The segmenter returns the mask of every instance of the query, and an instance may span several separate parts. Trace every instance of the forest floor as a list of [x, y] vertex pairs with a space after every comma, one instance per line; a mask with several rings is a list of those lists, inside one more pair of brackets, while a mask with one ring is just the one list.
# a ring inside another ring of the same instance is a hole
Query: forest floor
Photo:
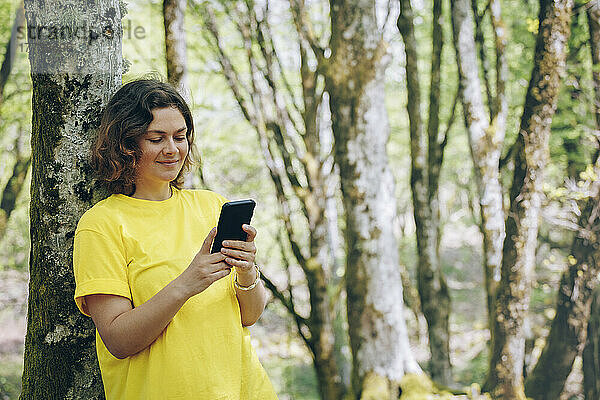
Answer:
[[[486, 327], [485, 302], [480, 267], [481, 263], [476, 232], [447, 236], [442, 245], [442, 259], [452, 298], [451, 337], [451, 359], [454, 369], [454, 377], [458, 387], [466, 387], [475, 382], [483, 382], [487, 368], [487, 342], [490, 334]], [[280, 400], [317, 400], [316, 379], [309, 354], [295, 332], [293, 321], [288, 317], [280, 304], [272, 301], [259, 322], [251, 328], [253, 343], [279, 394]], [[26, 307], [28, 279], [27, 273], [14, 270], [4, 270], [0, 268], [0, 400], [17, 399], [20, 391], [26, 321]], [[418, 321], [407, 309], [406, 317], [412, 335], [411, 339], [415, 356], [425, 370], [429, 356], [425, 320]], [[584, 399], [581, 395], [581, 381], [580, 360], [577, 360], [574, 370], [569, 379], [561, 400]], [[538, 311], [552, 304], [552, 292], [541, 298], [537, 292], [532, 297], [537, 304], [531, 306]]]

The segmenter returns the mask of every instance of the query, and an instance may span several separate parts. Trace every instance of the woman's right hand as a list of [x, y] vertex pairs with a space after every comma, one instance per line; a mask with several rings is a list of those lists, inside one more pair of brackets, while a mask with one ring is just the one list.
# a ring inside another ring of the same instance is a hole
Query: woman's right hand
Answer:
[[226, 256], [221, 253], [210, 253], [210, 249], [216, 234], [216, 228], [213, 228], [206, 237], [201, 248], [185, 271], [177, 278], [178, 283], [184, 288], [189, 298], [205, 290], [213, 283], [229, 274], [232, 267], [224, 261]]

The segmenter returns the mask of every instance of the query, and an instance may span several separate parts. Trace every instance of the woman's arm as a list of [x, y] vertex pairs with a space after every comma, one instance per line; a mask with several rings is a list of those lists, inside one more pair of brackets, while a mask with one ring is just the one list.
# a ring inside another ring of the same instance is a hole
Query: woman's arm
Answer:
[[[227, 240], [223, 242], [223, 247], [220, 252], [226, 256], [225, 262], [232, 266], [236, 267], [237, 281], [240, 286], [245, 287], [252, 285], [257, 277], [257, 270], [254, 263], [256, 252], [256, 248], [254, 244], [254, 239], [256, 236], [256, 229], [249, 225], [245, 224], [241, 228], [248, 233], [246, 242]], [[259, 281], [257, 285], [252, 289], [246, 291], [236, 288], [236, 294], [240, 307], [242, 326], [250, 326], [254, 324], [262, 314], [267, 303], [268, 297], [262, 281]]]
[[230, 273], [231, 266], [224, 262], [225, 256], [219, 253], [210, 254], [210, 247], [216, 233], [214, 228], [208, 235], [200, 250], [185, 271], [146, 302], [134, 308], [129, 299], [120, 296], [99, 294], [85, 296], [86, 311], [90, 314], [107, 349], [116, 357], [121, 359], [135, 354], [149, 346], [162, 332], [177, 312], [189, 298], [203, 291], [216, 281], [226, 276]]
[[[240, 307], [242, 326], [251, 326], [259, 319], [266, 306], [268, 298], [267, 293], [261, 280], [253, 289], [246, 291], [236, 288], [236, 293]], [[250, 286], [255, 280], [257, 276], [256, 268], [252, 268], [249, 272], [236, 271], [238, 284], [243, 287], [246, 286]]]

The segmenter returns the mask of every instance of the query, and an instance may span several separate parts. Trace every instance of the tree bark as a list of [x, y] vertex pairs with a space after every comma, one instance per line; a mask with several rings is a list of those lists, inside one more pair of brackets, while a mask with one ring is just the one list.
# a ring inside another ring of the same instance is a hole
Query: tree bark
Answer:
[[167, 78], [169, 83], [174, 86], [183, 97], [189, 100], [189, 92], [187, 73], [186, 38], [184, 27], [184, 16], [187, 4], [186, 0], [163, 0], [163, 17], [165, 33], [165, 38], [167, 73]]
[[443, 41], [441, 20], [442, 16], [442, 2], [438, 0], [434, 1], [433, 14], [433, 50], [427, 133], [421, 118], [421, 107], [417, 45], [415, 37], [412, 8], [409, 0], [400, 0], [400, 15], [396, 24], [404, 39], [406, 58], [406, 77], [408, 93], [407, 107], [410, 123], [411, 149], [411, 184], [419, 261], [417, 278], [421, 307], [428, 324], [429, 346], [431, 354], [430, 371], [433, 380], [444, 385], [449, 385], [452, 381], [449, 341], [449, 325], [450, 299], [447, 285], [441, 269], [439, 250], [440, 237], [439, 178], [443, 155], [444, 141], [438, 140], [441, 54]]
[[[572, 244], [570, 254], [576, 260], [562, 275], [559, 288], [556, 314], [542, 353], [534, 369], [525, 382], [525, 391], [528, 397], [538, 399], [559, 398], [576, 356], [580, 354], [586, 342], [587, 323], [590, 317], [590, 306], [593, 296], [592, 292], [598, 283], [597, 275], [600, 270], [600, 254], [597, 243], [599, 234], [600, 218], [599, 219], [600, 177], [596, 181], [591, 183], [591, 195], [581, 207], [582, 211], [578, 223], [578, 230]], [[592, 50], [592, 63], [596, 68], [600, 63], [597, 45], [593, 36], [600, 33], [598, 24], [600, 9], [596, 3], [588, 7], [588, 18], [590, 30], [590, 42]], [[593, 82], [599, 83], [600, 75], [593, 71]], [[596, 159], [595, 175], [600, 174], [600, 165]], [[593, 108], [597, 116], [600, 104], [595, 104]], [[596, 120], [596, 129], [600, 129], [600, 120]], [[600, 94], [596, 91], [596, 97]], [[595, 39], [600, 39], [597, 35]]]
[[353, 356], [353, 390], [356, 399], [397, 399], [399, 390], [399, 381], [406, 372], [417, 371], [418, 367], [405, 345], [408, 341], [403, 312], [402, 290], [397, 245], [390, 222], [395, 219], [396, 207], [393, 176], [389, 167], [386, 149], [389, 133], [388, 121], [384, 103], [384, 73], [386, 66], [385, 45], [375, 17], [375, 2], [367, 0], [348, 2], [331, 0], [330, 5], [331, 33], [329, 44], [331, 57], [320, 61], [324, 70], [326, 87], [329, 94], [335, 145], [335, 159], [340, 168], [341, 184], [346, 223], [345, 238], [347, 251], [346, 268], [346, 287], [350, 343]]
[[27, 333], [25, 347], [22, 399], [103, 399], [104, 395], [94, 346], [95, 330], [92, 321], [79, 312], [73, 301], [74, 285], [72, 270], [72, 248], [74, 232], [80, 216], [103, 195], [93, 185], [87, 158], [94, 131], [99, 124], [102, 109], [121, 82], [122, 65], [121, 46], [121, 13], [119, 2], [115, 0], [82, 4], [78, 1], [27, 0], [25, 6], [29, 34], [31, 75], [33, 84], [32, 119], [32, 180], [30, 214], [32, 247], [31, 251]]
[[451, 1], [454, 40], [458, 64], [460, 95], [463, 108], [464, 121], [468, 131], [470, 148], [474, 165], [475, 179], [479, 200], [481, 220], [480, 228], [483, 235], [484, 279], [487, 297], [488, 322], [491, 332], [493, 327], [494, 303], [494, 296], [500, 277], [500, 271], [502, 260], [502, 247], [505, 234], [502, 189], [500, 181], [499, 162], [505, 135], [508, 108], [505, 90], [507, 67], [504, 52], [506, 40], [506, 33], [502, 23], [499, 0], [492, 0], [489, 5], [494, 27], [496, 48], [496, 97], [490, 105], [492, 119], [491, 124], [482, 97], [482, 88], [480, 83], [471, 11], [468, 0]]
[[548, 156], [548, 145], [551, 121], [555, 111], [561, 76], [564, 72], [568, 37], [570, 33], [570, 17], [573, 4], [571, 0], [550, 1], [540, 0], [539, 28], [534, 59], [534, 66], [527, 93], [515, 153], [515, 167], [510, 195], [510, 210], [506, 222], [506, 237], [504, 242], [501, 275], [501, 280], [496, 295], [493, 345], [490, 362], [489, 374], [484, 386], [496, 399], [525, 399], [523, 383], [524, 341], [523, 323], [527, 313], [535, 264], [535, 254], [542, 196], [543, 175]]

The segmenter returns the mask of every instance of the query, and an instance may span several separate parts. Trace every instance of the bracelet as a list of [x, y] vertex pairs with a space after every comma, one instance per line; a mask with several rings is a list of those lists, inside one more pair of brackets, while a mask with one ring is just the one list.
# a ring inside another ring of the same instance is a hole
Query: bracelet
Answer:
[[234, 286], [238, 289], [244, 291], [249, 291], [255, 288], [255, 287], [258, 283], [260, 280], [260, 271], [259, 267], [255, 263], [254, 267], [256, 268], [256, 272], [257, 272], [256, 278], [253, 283], [248, 286], [242, 286], [238, 283], [238, 279], [237, 270], [234, 270]]

